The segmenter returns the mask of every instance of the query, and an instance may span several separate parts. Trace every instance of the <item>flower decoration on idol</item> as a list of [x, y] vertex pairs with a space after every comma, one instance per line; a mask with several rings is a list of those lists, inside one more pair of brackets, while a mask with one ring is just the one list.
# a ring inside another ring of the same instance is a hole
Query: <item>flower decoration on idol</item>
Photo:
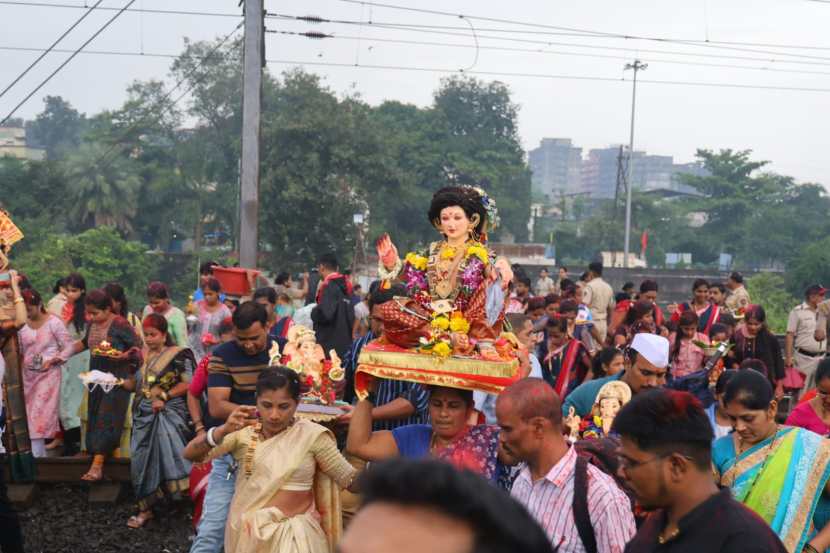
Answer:
[[482, 203], [487, 213], [488, 225], [490, 230], [493, 230], [499, 226], [500, 220], [495, 200], [489, 196], [489, 195], [481, 186], [468, 186], [479, 194]]
[[424, 256], [418, 254], [414, 252], [411, 252], [406, 255], [405, 260], [411, 267], [419, 271], [423, 271], [426, 270], [428, 263], [428, 258]]
[[469, 259], [474, 257], [481, 261], [486, 267], [490, 262], [488, 249], [479, 244], [475, 244], [468, 247], [466, 253], [465, 257]]
[[465, 319], [463, 315], [460, 311], [454, 312], [449, 320], [449, 328], [451, 332], [455, 333], [459, 333], [468, 334], [470, 329], [470, 323]]

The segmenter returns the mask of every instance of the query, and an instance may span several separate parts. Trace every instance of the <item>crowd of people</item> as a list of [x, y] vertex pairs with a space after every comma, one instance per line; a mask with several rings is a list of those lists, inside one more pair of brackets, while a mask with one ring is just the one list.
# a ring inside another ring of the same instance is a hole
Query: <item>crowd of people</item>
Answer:
[[[105, 477], [108, 457], [129, 457], [137, 511], [124, 523], [137, 530], [151, 523], [165, 502], [187, 499], [194, 503], [193, 553], [274, 551], [296, 553], [400, 551], [709, 552], [816, 552], [830, 549], [830, 441], [830, 359], [825, 359], [828, 308], [821, 285], [811, 286], [789, 316], [784, 350], [767, 326], [763, 306], [752, 304], [739, 272], [722, 284], [695, 280], [689, 301], [660, 307], [657, 282], [627, 283], [618, 294], [603, 278], [603, 264], [594, 262], [576, 279], [562, 266], [554, 280], [544, 268], [534, 283], [521, 266], [500, 267], [491, 280], [512, 275], [499, 320], [517, 347], [521, 376], [499, 394], [381, 377], [370, 378], [364, 394], [355, 393], [360, 354], [373, 340], [389, 334], [418, 318], [405, 306], [396, 320], [388, 307], [413, 292], [406, 283], [373, 282], [364, 295], [331, 254], [324, 254], [312, 275], [278, 274], [274, 285], [251, 290], [244, 298], [226, 294], [209, 261], [200, 268], [200, 285], [186, 306], [175, 307], [165, 283], [149, 283], [140, 317], [130, 310], [124, 289], [116, 282], [91, 290], [79, 273], [58, 281], [48, 302], [15, 270], [0, 282], [5, 455], [13, 481], [33, 479], [36, 458], [51, 455], [84, 456], [90, 463], [82, 479], [93, 484]], [[322, 425], [298, 415], [308, 381], [274, 360], [275, 345], [281, 349], [292, 340], [318, 344], [332, 361], [341, 362], [346, 376], [336, 390], [341, 415]], [[455, 235], [464, 245], [477, 224], [469, 212], [457, 208], [458, 200], [437, 210], [447, 244], [432, 257], [453, 262]], [[19, 525], [0, 488], [1, 551], [23, 551]], [[394, 246], [380, 241], [381, 264], [402, 270]], [[468, 305], [483, 309], [471, 293]], [[785, 397], [795, 406], [782, 412]]]

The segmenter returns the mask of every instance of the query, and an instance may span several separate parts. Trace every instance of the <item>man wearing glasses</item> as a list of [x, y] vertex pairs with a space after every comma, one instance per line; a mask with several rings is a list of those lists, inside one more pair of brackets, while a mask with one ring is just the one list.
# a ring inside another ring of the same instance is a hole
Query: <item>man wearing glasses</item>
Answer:
[[584, 417], [589, 414], [600, 388], [609, 381], [620, 380], [628, 384], [632, 391], [632, 395], [651, 389], [665, 386], [669, 360], [669, 342], [666, 338], [654, 334], [642, 333], [634, 336], [632, 343], [626, 353], [626, 370], [614, 375], [586, 382], [576, 388], [566, 399], [563, 406], [563, 414], [567, 417], [572, 407], [578, 417]]
[[625, 549], [625, 553], [782, 553], [787, 550], [763, 519], [732, 498], [729, 488], [718, 489], [711, 472], [711, 444], [713, 433], [708, 418], [697, 399], [685, 392], [658, 389], [639, 394], [620, 410], [614, 422], [614, 431], [620, 435], [619, 472], [634, 493], [640, 506], [651, 512]]

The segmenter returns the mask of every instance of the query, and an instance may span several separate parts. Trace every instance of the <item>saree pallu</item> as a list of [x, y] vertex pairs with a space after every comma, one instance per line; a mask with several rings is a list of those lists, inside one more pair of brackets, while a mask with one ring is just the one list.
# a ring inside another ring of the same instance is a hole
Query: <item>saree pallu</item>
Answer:
[[587, 373], [581, 367], [579, 362], [582, 355], [586, 353], [585, 347], [579, 340], [571, 339], [567, 344], [555, 351], [550, 353], [542, 364], [542, 371], [543, 377], [555, 390], [558, 396], [563, 399], [578, 385], [583, 381]]
[[333, 435], [326, 428], [307, 420], [299, 419], [290, 428], [266, 440], [259, 442], [259, 433], [252, 426], [226, 436], [221, 444], [210, 453], [209, 459], [231, 452], [239, 464], [235, 493], [229, 510], [225, 534], [225, 551], [237, 553], [333, 553], [342, 531], [342, 517], [340, 501], [340, 487], [351, 481], [355, 469], [346, 461], [331, 461], [332, 478], [328, 476], [318, 458], [313, 478], [309, 475], [309, 483], [314, 493], [314, 503], [306, 513], [287, 517], [277, 508], [269, 505], [275, 495], [291, 478], [313, 451], [318, 438], [326, 434], [331, 438], [330, 449], [337, 454]]
[[735, 498], [754, 511], [766, 521], [791, 553], [800, 553], [804, 545], [817, 531], [815, 521], [817, 513], [826, 513], [829, 501], [821, 496], [830, 477], [830, 442], [818, 435], [800, 428], [782, 427], [774, 436], [756, 445], [740, 455], [736, 455], [734, 438], [730, 435], [716, 441], [713, 447], [713, 462], [721, 484], [730, 487]]
[[172, 494], [188, 491], [191, 463], [183, 458], [181, 454], [187, 444], [190, 433], [188, 425], [188, 412], [184, 397], [176, 397], [168, 401], [159, 413], [153, 413], [151, 401], [143, 397], [133, 408], [133, 423], [131, 445], [131, 473], [134, 490], [141, 509], [146, 510], [166, 492]]
[[15, 482], [29, 482], [35, 479], [35, 462], [32, 454], [27, 421], [24, 391], [22, 360], [16, 329], [7, 327], [8, 323], [4, 323], [0, 329], [0, 353], [4, 358], [6, 368], [2, 385], [3, 401], [6, 411], [7, 423], [6, 432], [8, 456], [10, 468], [11, 480]]

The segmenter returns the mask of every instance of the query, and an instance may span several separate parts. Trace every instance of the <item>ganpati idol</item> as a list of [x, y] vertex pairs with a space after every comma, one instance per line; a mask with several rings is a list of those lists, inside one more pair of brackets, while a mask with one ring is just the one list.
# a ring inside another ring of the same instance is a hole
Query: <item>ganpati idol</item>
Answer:
[[614, 420], [622, 407], [631, 400], [632, 392], [628, 385], [621, 381], [611, 381], [601, 387], [596, 397], [591, 416], [582, 422], [580, 430], [583, 439], [591, 439], [602, 438], [610, 433]]
[[394, 282], [405, 292], [375, 307], [372, 317], [383, 322], [383, 335], [362, 347], [354, 377], [356, 394], [360, 399], [368, 395], [368, 385], [372, 377], [413, 382], [427, 385], [451, 387], [497, 394], [521, 377], [517, 348], [502, 329], [506, 304], [506, 292], [513, 277], [510, 265], [506, 259], [496, 258], [487, 246], [487, 232], [499, 221], [495, 204], [482, 189], [466, 186], [445, 187], [435, 193], [428, 211], [428, 219], [443, 237], [422, 251], [408, 253], [402, 260], [389, 235], [383, 235], [378, 241], [379, 273], [384, 289], [389, 289]]
[[326, 360], [323, 348], [317, 343], [314, 331], [302, 325], [295, 325], [289, 331], [287, 337], [288, 341], [280, 358], [278, 346], [274, 345], [275, 350], [271, 352], [272, 364], [278, 359], [286, 366], [294, 370], [302, 376], [309, 391], [303, 394], [303, 401], [315, 401], [328, 405], [333, 405], [336, 400], [335, 387], [333, 383], [342, 381], [345, 374], [339, 358], [333, 349], [330, 353], [330, 360]]
[[441, 355], [469, 355], [478, 342], [491, 355], [492, 345], [500, 337], [505, 307], [505, 292], [513, 276], [509, 263], [503, 258], [496, 259], [486, 246], [486, 233], [498, 220], [494, 202], [479, 188], [464, 186], [443, 188], [434, 195], [428, 214], [429, 219], [444, 239], [433, 243], [424, 251], [408, 253], [402, 261], [388, 234], [383, 236], [377, 242], [380, 276], [386, 282], [399, 279], [406, 287], [409, 296], [388, 302], [381, 307], [384, 324], [384, 336], [389, 342], [404, 348], [419, 348]]

